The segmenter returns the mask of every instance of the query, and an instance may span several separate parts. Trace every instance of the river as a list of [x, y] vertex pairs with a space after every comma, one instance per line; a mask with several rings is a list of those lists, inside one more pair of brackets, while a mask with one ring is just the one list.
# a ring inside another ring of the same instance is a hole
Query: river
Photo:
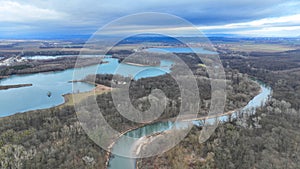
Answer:
[[[163, 122], [158, 122], [153, 124], [147, 125], [137, 129], [131, 131], [125, 134], [125, 135], [136, 138], [140, 138], [144, 136], [150, 135], [164, 131], [170, 130], [174, 126], [178, 129], [183, 128], [189, 124], [191, 123], [189, 122], [177, 122], [165, 121]], [[250, 109], [254, 109], [260, 106], [266, 102], [268, 98], [271, 94], [271, 88], [261, 82], [257, 82], [259, 83], [261, 88], [261, 92], [250, 101], [249, 101], [247, 105], [241, 109], [241, 110], [245, 112]], [[115, 155], [112, 155], [114, 156], [110, 158], [109, 165], [108, 169], [135, 169], [136, 161], [136, 159], [129, 158]], [[128, 141], [127, 137], [120, 137], [117, 141], [113, 147], [112, 151], [115, 152], [122, 152], [122, 154], [127, 153], [129, 157], [131, 152], [134, 143]], [[219, 122], [220, 121], [226, 121], [228, 117], [227, 114], [226, 116], [222, 116], [218, 117]], [[202, 121], [193, 121], [192, 123], [196, 125], [202, 125]], [[212, 121], [216, 119], [214, 118], [212, 119], [207, 119]]]

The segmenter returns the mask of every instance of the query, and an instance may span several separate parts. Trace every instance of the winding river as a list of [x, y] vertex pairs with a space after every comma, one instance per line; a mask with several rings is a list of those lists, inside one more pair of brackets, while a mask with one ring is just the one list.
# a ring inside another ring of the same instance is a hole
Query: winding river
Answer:
[[[144, 136], [150, 135], [164, 131], [170, 130], [173, 126], [178, 129], [183, 128], [189, 124], [191, 123], [189, 122], [175, 122], [167, 121], [165, 122], [158, 122], [153, 124], [147, 125], [137, 129], [128, 132], [124, 135], [130, 136], [129, 137], [140, 138]], [[250, 101], [249, 101], [247, 105], [240, 110], [246, 112], [246, 110], [249, 110], [257, 108], [265, 103], [270, 95], [271, 95], [271, 88], [264, 84], [264, 83], [257, 81], [260, 85], [261, 89], [261, 92]], [[110, 159], [108, 168], [111, 169], [135, 169], [136, 167], [136, 159], [133, 159], [115, 155], [113, 155]], [[135, 143], [129, 142], [128, 137], [121, 137], [117, 140], [117, 141], [113, 147], [113, 152], [127, 152], [129, 157], [134, 144]], [[220, 121], [226, 121], [228, 117], [227, 114], [226, 116], [222, 116], [218, 117], [219, 122]], [[195, 125], [202, 125], [202, 122], [197, 120], [192, 122]], [[207, 119], [212, 121], [216, 119], [215, 118], [211, 119]], [[234, 114], [233, 112], [233, 118], [234, 116], [235, 112]]]

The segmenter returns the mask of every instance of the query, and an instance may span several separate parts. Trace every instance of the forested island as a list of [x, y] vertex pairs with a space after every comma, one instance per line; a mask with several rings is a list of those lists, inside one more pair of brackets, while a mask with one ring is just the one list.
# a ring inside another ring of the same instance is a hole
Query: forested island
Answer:
[[[105, 63], [98, 58], [96, 57], [90, 57], [86, 58], [82, 57], [70, 56], [71, 57], [65, 56], [67, 57], [62, 57], [54, 59], [38, 60], [29, 60], [22, 62], [9, 66], [0, 66], [0, 79], [5, 78], [10, 75], [19, 74], [27, 74], [43, 72], [58, 71], [60, 71], [76, 67], [81, 67], [93, 65], [98, 64]], [[76, 64], [76, 63], [80, 63], [81, 64]]]
[[17, 85], [0, 85], [0, 90], [6, 90], [12, 88], [16, 88], [25, 87], [32, 86], [32, 84], [19, 84]]

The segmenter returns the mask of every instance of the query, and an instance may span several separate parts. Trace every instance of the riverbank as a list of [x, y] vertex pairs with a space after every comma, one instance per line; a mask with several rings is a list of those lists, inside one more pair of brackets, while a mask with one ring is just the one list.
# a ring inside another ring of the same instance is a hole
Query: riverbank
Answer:
[[[134, 156], [138, 157], [142, 151], [143, 150], [147, 148], [150, 144], [154, 142], [158, 139], [164, 137], [171, 132], [170, 130], [166, 130], [166, 131], [159, 132], [144, 136], [140, 138], [133, 144], [132, 148], [133, 156]], [[184, 118], [176, 119], [177, 118], [165, 119], [160, 121], [154, 122], [156, 123], [168, 121], [175, 122], [188, 122], [204, 120], [211, 119], [219, 118], [220, 117], [232, 115], [235, 112], [239, 111], [241, 108], [239, 109], [233, 110], [222, 114], [211, 116], [204, 116], [196, 118], [190, 118], [189, 115], [182, 117]], [[151, 124], [146, 124], [149, 125]], [[125, 134], [128, 132], [124, 133]], [[136, 163], [138, 162], [137, 160]], [[180, 130], [179, 128], [178, 130]]]
[[[177, 119], [177, 117], [166, 119], [155, 120], [155, 121], [145, 124], [131, 128], [123, 132], [113, 141], [112, 142], [108, 148], [108, 150], [106, 156], [106, 168], [104, 169], [108, 169], [110, 160], [112, 154], [111, 152], [114, 146], [121, 137], [130, 132], [146, 126], [149, 125], [151, 125], [157, 123], [170, 121], [171, 122], [176, 122], [174, 121], [181, 122], [186, 122], [191, 121], [202, 120], [211, 119], [224, 116], [233, 114], [233, 113], [238, 111], [243, 108], [239, 108], [239, 109], [232, 110], [221, 114], [210, 116], [204, 116], [195, 118], [191, 118], [191, 116], [189, 115], [183, 116], [179, 119]], [[134, 143], [137, 148], [133, 148], [135, 152], [140, 152], [140, 150], [144, 147], [145, 147], [153, 141], [154, 141], [156, 136], [160, 137], [164, 135], [166, 132], [167, 131], [163, 132], [156, 133], [139, 138], [141, 139], [136, 143]], [[260, 90], [257, 95], [261, 93], [262, 90]], [[148, 140], [146, 139], [150, 139], [150, 141]]]
[[[224, 112], [224, 117], [228, 115], [232, 115], [233, 113], [237, 113], [237, 115], [237, 117], [239, 112], [243, 113], [247, 113], [247, 110], [251, 110], [261, 106], [262, 104], [266, 104], [267, 98], [271, 95], [272, 91], [269, 86], [264, 86], [266, 85], [259, 82], [258, 81], [259, 85], [260, 83], [261, 89], [257, 95], [250, 101], [249, 101], [247, 105], [242, 108], [238, 109], [238, 110], [225, 113]], [[165, 132], [161, 132], [156, 135], [150, 135], [146, 137], [142, 137], [135, 145], [135, 147], [133, 147], [133, 152], [139, 153], [139, 150], [147, 148], [147, 146], [150, 146], [157, 138], [166, 137], [166, 136], [169, 132], [167, 131], [163, 131]], [[142, 160], [136, 160], [136, 169], [137, 169], [141, 166]], [[191, 121], [203, 120], [202, 118], [198, 118]], [[220, 121], [226, 122], [228, 119], [225, 118]], [[217, 117], [211, 117], [213, 118], [209, 118], [209, 119], [213, 119]], [[153, 163], [150, 164], [153, 165]], [[236, 116], [235, 117], [232, 118], [235, 118]]]
[[[163, 122], [168, 122], [166, 121], [173, 122], [178, 121], [182, 122], [187, 121], [193, 121], [202, 120], [211, 119], [219, 117], [232, 115], [233, 113], [237, 112], [246, 107], [250, 104], [251, 101], [256, 100], [257, 97], [261, 99], [259, 96], [264, 93], [263, 86], [264, 85], [258, 85], [260, 86], [257, 90], [249, 100], [243, 107], [239, 108], [229, 111], [225, 112], [225, 113], [208, 116], [203, 116], [195, 118], [193, 114], [193, 116], [187, 115], [183, 116], [179, 119], [176, 118], [178, 117], [173, 118], [156, 120], [151, 123], [142, 125], [141, 127], [135, 127], [135, 129], [131, 129], [119, 136], [119, 138], [123, 135], [129, 133], [130, 131], [137, 130], [142, 127], [146, 126], [150, 126], [152, 124]], [[142, 148], [146, 146], [150, 143], [152, 142], [147, 139], [148, 138], [150, 138], [151, 141], [155, 140], [155, 137], [151, 137], [153, 136], [156, 135], [154, 136], [162, 137], [164, 133], [165, 132], [158, 132], [160, 133], [155, 133], [145, 136], [140, 139], [138, 143], [135, 143], [136, 148], [132, 148], [137, 150], [135, 150], [135, 152], [139, 152]], [[112, 149], [115, 144], [116, 144], [118, 140], [117, 140], [111, 144], [110, 150]], [[106, 168], [108, 168], [108, 165], [110, 161], [110, 159], [107, 159], [106, 164]], [[143, 145], [139, 145], [140, 142]], [[256, 84], [260, 84], [258, 83], [255, 81]]]
[[7, 85], [1, 86], [0, 84], [0, 90], [5, 90], [13, 88], [18, 88], [32, 86], [32, 84], [19, 84], [15, 85]]

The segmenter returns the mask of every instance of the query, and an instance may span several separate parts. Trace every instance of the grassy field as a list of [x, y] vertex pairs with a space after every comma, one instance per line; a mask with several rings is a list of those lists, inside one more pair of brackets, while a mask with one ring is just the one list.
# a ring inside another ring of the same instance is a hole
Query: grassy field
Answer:
[[252, 52], [281, 52], [290, 50], [294, 50], [297, 48], [286, 45], [274, 44], [235, 44], [228, 48], [235, 51]]
[[[68, 94], [64, 95], [65, 103], [64, 103], [59, 107], [66, 106], [73, 106], [73, 105], [78, 103], [87, 98], [90, 96], [104, 94], [102, 93], [110, 92], [111, 90], [111, 88], [106, 86], [97, 84], [97, 85], [94, 90], [87, 92], [72, 94]], [[74, 99], [75, 98], [77, 99]]]

